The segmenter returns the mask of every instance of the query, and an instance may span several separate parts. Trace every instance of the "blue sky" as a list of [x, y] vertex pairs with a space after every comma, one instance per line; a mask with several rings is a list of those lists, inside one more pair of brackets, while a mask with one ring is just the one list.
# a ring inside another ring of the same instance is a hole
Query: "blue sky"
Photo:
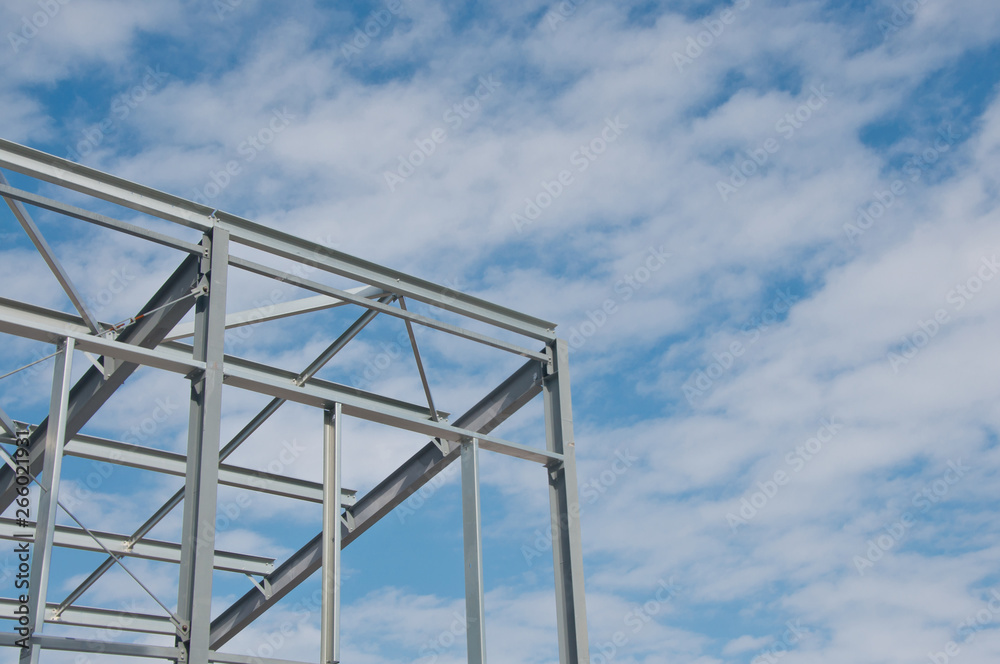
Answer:
[[[919, 662], [950, 648], [961, 664], [996, 661], [1000, 648], [1000, 603], [1000, 532], [996, 525], [997, 432], [1000, 217], [1000, 12], [985, 0], [652, 2], [347, 3], [239, 1], [10, 0], [0, 7], [0, 136], [240, 215], [549, 320], [570, 340], [592, 662], [629, 664]], [[389, 517], [345, 550], [344, 662], [464, 662], [464, 638], [450, 627], [462, 610], [461, 517], [456, 472], [443, 485]], [[545, 491], [539, 469], [488, 455], [483, 459], [488, 649], [492, 662], [557, 662]], [[174, 253], [39, 212], [36, 219], [100, 318], [114, 322], [132, 314], [178, 264]], [[84, 431], [112, 438], [125, 438], [165, 403], [179, 404], [141, 443], [183, 452], [187, 418], [184, 379], [141, 370]], [[438, 407], [459, 414], [519, 365], [516, 359], [418, 328]], [[399, 349], [400, 321], [379, 318], [319, 376], [421, 402], [416, 367]], [[321, 420], [308, 409], [286, 406], [232, 458], [233, 463], [316, 480]], [[304, 367], [357, 312], [343, 308], [230, 336], [227, 351], [296, 370]], [[219, 535], [223, 548], [289, 554], [317, 532], [320, 511], [257, 496]], [[119, 469], [78, 504], [90, 527], [129, 532], [180, 486], [178, 479]], [[0, 212], [0, 282], [3, 295], [70, 312], [71, 307], [6, 208]], [[365, 491], [427, 441], [354, 421], [345, 434], [345, 485]], [[275, 656], [315, 659], [319, 614], [296, 612], [317, 586], [315, 578], [229, 645], [235, 653], [256, 653], [287, 620], [296, 630]], [[52, 361], [0, 382], [0, 404], [17, 419], [37, 421], [46, 414]], [[85, 605], [115, 607], [132, 599], [156, 612], [125, 576], [115, 573], [84, 597]], [[61, 599], [89, 572], [96, 555], [62, 553], [49, 599]], [[497, 432], [510, 440], [540, 444], [541, 405], [535, 402]], [[225, 394], [224, 436], [234, 434], [265, 402], [233, 390]], [[261, 306], [271, 286], [241, 274], [228, 299], [232, 310]], [[5, 339], [0, 375], [48, 353], [42, 344]], [[250, 587], [245, 578], [219, 573], [213, 600], [220, 611]], [[170, 566], [136, 562], [159, 596], [174, 601]], [[65, 491], [80, 494], [94, 465], [70, 458]], [[179, 512], [153, 533], [163, 540], [177, 537]], [[89, 200], [90, 207], [138, 223], [141, 216]], [[142, 223], [192, 240], [191, 231], [141, 218]], [[51, 195], [55, 190], [14, 175], [12, 182]], [[364, 375], [382, 353], [392, 356], [388, 368]], [[219, 504], [236, 504], [238, 492], [222, 489]], [[309, 295], [284, 285], [279, 300]]]

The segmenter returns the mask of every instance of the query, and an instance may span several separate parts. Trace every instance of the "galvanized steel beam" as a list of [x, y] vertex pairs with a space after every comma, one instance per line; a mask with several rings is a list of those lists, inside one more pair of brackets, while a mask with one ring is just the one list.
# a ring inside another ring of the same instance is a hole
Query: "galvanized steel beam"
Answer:
[[[128, 536], [124, 535], [93, 530], [88, 533], [81, 529], [67, 526], [56, 526], [52, 542], [54, 546], [97, 552], [109, 550], [116, 555], [172, 563], [180, 563], [181, 544], [146, 539], [128, 546]], [[214, 558], [214, 569], [227, 571], [263, 575], [269, 574], [274, 568], [274, 559], [216, 550]], [[17, 521], [13, 519], [0, 518], [0, 539], [33, 542], [33, 537], [25, 537]]]
[[562, 454], [564, 462], [558, 467], [551, 468], [549, 474], [551, 526], [556, 595], [557, 623], [561, 664], [578, 664], [589, 661], [580, 521], [580, 507], [576, 474], [575, 453], [568, 361], [568, 345], [561, 338], [549, 346], [553, 357], [553, 373], [545, 378], [543, 385], [547, 446], [550, 451]]
[[[430, 442], [378, 485], [359, 499], [349, 511], [354, 523], [353, 529], [343, 525], [342, 545], [347, 546], [447, 467], [459, 454], [459, 445], [445, 442], [450, 446], [447, 457], [436, 444]], [[255, 590], [250, 591], [213, 621], [211, 642], [213, 648], [221, 647], [255, 619], [321, 567], [322, 537], [320, 533], [276, 569], [268, 578], [272, 594], [266, 598]], [[458, 419], [456, 425], [485, 434], [497, 427], [541, 391], [543, 363], [529, 361]]]
[[[189, 255], [140, 312], [152, 312], [123, 331], [116, 339], [117, 343], [130, 345], [137, 353], [144, 349], [154, 348], [188, 311], [193, 304], [193, 298], [180, 299], [193, 289], [197, 281], [198, 258]], [[66, 437], [75, 436], [85, 424], [139, 366], [136, 362], [126, 361], [117, 365], [107, 378], [95, 368], [90, 368], [71, 390], [66, 428]], [[31, 433], [29, 470], [36, 475], [41, 470], [43, 445], [48, 426], [47, 418]], [[0, 470], [0, 512], [5, 511], [14, 498], [13, 470], [3, 466]], [[41, 340], [56, 342], [59, 338], [59, 327], [44, 331], [45, 335]], [[0, 315], [0, 325], [11, 323], [4, 315]], [[100, 350], [99, 345], [86, 345], [85, 350]], [[42, 321], [36, 320], [27, 324], [37, 327]], [[39, 310], [31, 307], [19, 307], [22, 311]], [[29, 336], [30, 330], [21, 330], [21, 336]], [[84, 335], [72, 334], [79, 343]], [[69, 327], [65, 324], [67, 317], [62, 316], [63, 327]], [[31, 334], [30, 338], [39, 338]]]
[[215, 226], [227, 230], [234, 242], [378, 287], [478, 320], [546, 342], [554, 338], [554, 324], [329, 248], [209, 207], [144, 186], [0, 138], [0, 166], [204, 232]]

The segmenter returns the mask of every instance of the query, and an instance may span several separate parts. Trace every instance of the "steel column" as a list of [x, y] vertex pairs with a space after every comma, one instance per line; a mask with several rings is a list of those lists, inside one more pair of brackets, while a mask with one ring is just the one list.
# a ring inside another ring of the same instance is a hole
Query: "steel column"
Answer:
[[[8, 186], [0, 176], [0, 198], [5, 198], [80, 312], [80, 317], [0, 298], [0, 332], [66, 347], [56, 368], [50, 416], [35, 429], [0, 412], [0, 441], [10, 443], [30, 432], [28, 450], [0, 471], [0, 512], [16, 498], [18, 473], [26, 468], [41, 478], [42, 504], [34, 529], [35, 552], [27, 600], [34, 607], [26, 663], [37, 662], [39, 649], [88, 651], [166, 659], [191, 664], [249, 664], [252, 656], [219, 653], [216, 649], [321, 568], [321, 663], [339, 661], [340, 551], [454, 462], [460, 459], [468, 649], [468, 661], [482, 664], [486, 657], [479, 449], [493, 451], [545, 465], [549, 481], [560, 664], [584, 664], [588, 659], [580, 529], [566, 343], [555, 338], [552, 324], [201, 205], [89, 169], [0, 139], [0, 166], [197, 230], [205, 235], [200, 245]], [[91, 316], [24, 207], [31, 205], [185, 252], [189, 256], [134, 319], [112, 330], [95, 335], [103, 324]], [[91, 530], [72, 515], [77, 527], [54, 526], [62, 457], [73, 455], [186, 477], [184, 487], [130, 536]], [[127, 629], [173, 636], [172, 648], [69, 638], [42, 633], [47, 622], [78, 626], [112, 626], [121, 612], [70, 606], [118, 559], [115, 553], [179, 563], [178, 604], [175, 612], [153, 597], [169, 617], [137, 616]], [[191, 381], [187, 454], [77, 435], [79, 431], [139, 366], [181, 374]], [[271, 559], [215, 551], [218, 486], [222, 483], [324, 504], [322, 532], [270, 572]], [[435, 405], [412, 323], [529, 358], [529, 362], [453, 423]], [[427, 401], [427, 408], [314, 377], [379, 312], [404, 320]], [[225, 329], [346, 304], [361, 305], [365, 313], [301, 373], [225, 355]], [[324, 483], [305, 482], [220, 464], [287, 400], [324, 411]], [[435, 438], [358, 500], [342, 493], [342, 417], [356, 417]], [[319, 294], [313, 297], [226, 316], [227, 274], [236, 268]], [[59, 605], [45, 605], [53, 545], [104, 552], [109, 558]], [[546, 443], [543, 450], [494, 437], [492, 430], [540, 392], [544, 392]], [[223, 387], [236, 387], [273, 398], [250, 423], [220, 450]], [[210, 624], [214, 566], [221, 570], [249, 572], [266, 576]], [[184, 504], [180, 544], [142, 539], [176, 506]], [[541, 352], [516, 339], [497, 338], [467, 327], [470, 318], [547, 344]], [[104, 356], [69, 390], [72, 350]], [[284, 268], [229, 255], [233, 243], [293, 262]], [[467, 319], [454, 324], [406, 309], [405, 296]], [[26, 514], [23, 524], [0, 518], [0, 539], [32, 527]], [[348, 288], [327, 278], [336, 274], [362, 285]], [[17, 645], [16, 635], [0, 634], [0, 645]], [[179, 324], [191, 307], [196, 307], [195, 323]], [[302, 266], [323, 271], [312, 279], [303, 277]], [[194, 335], [191, 346], [170, 340]]]
[[42, 631], [46, 606], [46, 598], [58, 503], [58, 492], [65, 438], [74, 344], [72, 339], [66, 339], [61, 346], [61, 352], [56, 356], [51, 395], [49, 424], [45, 441], [45, 455], [40, 487], [39, 505], [29, 577], [28, 632], [30, 640], [28, 648], [21, 651], [20, 660], [23, 664], [37, 664], [41, 649], [34, 637], [36, 632]]
[[[354, 520], [354, 529], [344, 526], [343, 547], [348, 545], [446, 468], [460, 454], [457, 446], [452, 447], [446, 456], [435, 443], [427, 443], [424, 447], [349, 508]], [[221, 614], [213, 623], [212, 646], [218, 649], [317, 570], [321, 565], [322, 532], [282, 564], [267, 578], [272, 594], [267, 598], [255, 590], [250, 591]], [[530, 360], [492, 391], [472, 408], [456, 420], [457, 425], [485, 433], [492, 431], [541, 391], [542, 364]]]
[[[308, 379], [338, 352], [374, 318], [377, 312], [367, 311], [329, 346], [307, 369], [297, 375], [293, 382], [297, 383]], [[223, 447], [219, 454], [219, 461], [226, 459], [284, 404], [285, 400], [276, 398], [270, 402], [232, 439]], [[134, 533], [128, 543], [133, 543], [142, 538], [182, 501], [184, 494], [184, 488], [177, 492], [138, 529]], [[109, 557], [60, 604], [60, 611], [74, 602], [113, 565], [113, 560]], [[226, 469], [220, 465], [220, 482], [225, 481], [227, 474]]]
[[342, 470], [341, 455], [342, 411], [339, 403], [332, 409], [324, 411], [323, 484], [322, 590], [321, 609], [321, 664], [337, 664], [340, 660], [340, 617], [341, 595], [340, 589], [342, 536], [340, 499]]
[[477, 439], [461, 443], [461, 473], [464, 555], [466, 622], [468, 658], [469, 664], [484, 664], [486, 660], [485, 643], [485, 613], [482, 550], [480, 493], [479, 478], [479, 445]]
[[557, 623], [561, 664], [584, 664], [589, 662], [580, 523], [580, 509], [576, 473], [568, 360], [568, 347], [565, 340], [557, 339], [548, 347], [552, 354], [553, 374], [546, 377], [543, 383], [543, 392], [547, 445], [549, 450], [563, 455], [563, 462], [560, 468], [549, 468], [550, 505], [556, 593]]
[[187, 634], [179, 638], [177, 645], [186, 650], [188, 664], [206, 664], [209, 657], [209, 632], [211, 617], [212, 582], [215, 548], [215, 530], [221, 431], [224, 344], [227, 286], [228, 234], [225, 230], [215, 229], [203, 239], [207, 254], [202, 263], [202, 273], [209, 276], [209, 291], [197, 301], [194, 347], [195, 359], [205, 362], [204, 373], [192, 378], [186, 482], [185, 486], [178, 610], [183, 629], [188, 628]]

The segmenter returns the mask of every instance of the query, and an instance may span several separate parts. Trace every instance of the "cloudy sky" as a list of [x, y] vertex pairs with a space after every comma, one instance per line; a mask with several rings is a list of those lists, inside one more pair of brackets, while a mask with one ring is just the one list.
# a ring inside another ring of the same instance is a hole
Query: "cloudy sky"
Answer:
[[[488, 4], [411, 0], [367, 3], [243, 0], [6, 0], [0, 7], [0, 136], [209, 205], [552, 321], [571, 347], [591, 662], [630, 664], [994, 662], [1000, 654], [1000, 528], [997, 523], [1000, 284], [1000, 12], [991, 0], [505, 2]], [[464, 662], [461, 514], [456, 471], [441, 487], [409, 502], [344, 551], [344, 662]], [[492, 662], [558, 662], [545, 476], [532, 465], [487, 455], [483, 459], [488, 651]], [[135, 312], [179, 263], [178, 254], [39, 212], [36, 219], [100, 319], [114, 323]], [[84, 431], [172, 451], [185, 450], [186, 380], [140, 370]], [[181, 479], [122, 469], [86, 488], [93, 462], [67, 459], [64, 491], [91, 528], [130, 533], [181, 485]], [[319, 510], [222, 489], [219, 503], [237, 512], [220, 532], [220, 547], [285, 558], [319, 530]], [[421, 328], [417, 333], [439, 409], [460, 414], [521, 362]], [[320, 375], [420, 403], [423, 396], [398, 320], [379, 318]], [[231, 459], [233, 463], [318, 480], [320, 416], [287, 405]], [[229, 336], [227, 351], [299, 371], [359, 312], [348, 307]], [[318, 656], [318, 612], [308, 610], [315, 577], [226, 647], [234, 652], [306, 660]], [[0, 213], [1, 295], [71, 312], [72, 308], [6, 207]], [[345, 434], [345, 485], [364, 492], [427, 440], [352, 421]], [[0, 405], [16, 419], [38, 422], [47, 410], [52, 360], [0, 381]], [[124, 574], [112, 573], [80, 600], [82, 605], [160, 611]], [[240, 275], [230, 288], [233, 311], [307, 294]], [[90, 573], [100, 556], [59, 552], [48, 600], [59, 601]], [[15, 184], [197, 241], [190, 232], [7, 173]], [[525, 444], [541, 444], [541, 405], [535, 402], [497, 433]], [[226, 391], [224, 435], [233, 435], [266, 401]], [[52, 352], [45, 345], [4, 338], [0, 375]], [[135, 562], [134, 568], [167, 603], [175, 602], [176, 573], [169, 565]], [[218, 573], [213, 596], [219, 612], [251, 587], [240, 575]], [[179, 511], [153, 532], [161, 539], [177, 538]], [[54, 632], [99, 638], [93, 630]], [[48, 652], [42, 661], [74, 661]]]

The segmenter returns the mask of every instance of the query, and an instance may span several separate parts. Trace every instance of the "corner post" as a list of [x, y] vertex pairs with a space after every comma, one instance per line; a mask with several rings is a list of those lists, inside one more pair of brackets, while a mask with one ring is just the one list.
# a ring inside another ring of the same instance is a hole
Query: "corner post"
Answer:
[[207, 278], [208, 292], [198, 296], [195, 319], [194, 359], [206, 362], [205, 371], [191, 377], [191, 389], [180, 572], [177, 614], [182, 624], [177, 643], [187, 651], [186, 664], [208, 664], [215, 546], [215, 529], [221, 430], [224, 344], [226, 309], [229, 231], [216, 227], [203, 238], [204, 253], [201, 269], [204, 285]]
[[555, 339], [549, 346], [552, 362], [551, 372], [543, 381], [544, 408], [548, 451], [563, 454], [563, 461], [560, 467], [549, 468], [550, 506], [556, 594], [557, 624], [560, 655], [560, 664], [585, 664], [590, 661], [587, 631], [580, 521], [580, 509], [575, 459], [575, 446], [573, 430], [567, 343], [562, 339]]

